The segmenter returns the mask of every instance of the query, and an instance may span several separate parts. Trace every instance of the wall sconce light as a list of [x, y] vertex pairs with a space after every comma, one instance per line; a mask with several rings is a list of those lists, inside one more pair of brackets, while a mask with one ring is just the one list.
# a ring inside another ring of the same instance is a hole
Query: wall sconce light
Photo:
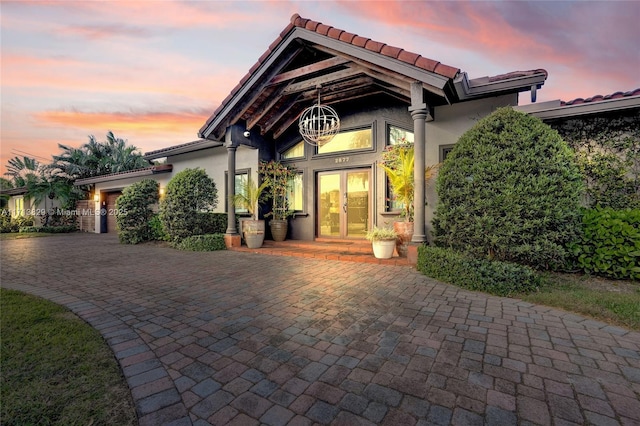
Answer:
[[93, 197], [94, 202], [98, 202], [100, 197], [99, 198], [99, 194], [97, 193], [95, 193]]

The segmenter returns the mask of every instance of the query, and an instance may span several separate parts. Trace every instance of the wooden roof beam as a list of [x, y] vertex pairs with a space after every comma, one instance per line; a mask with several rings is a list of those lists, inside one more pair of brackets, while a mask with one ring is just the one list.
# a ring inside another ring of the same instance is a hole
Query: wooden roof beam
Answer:
[[273, 85], [301, 77], [335, 67], [349, 62], [348, 58], [334, 57], [329, 59], [323, 60], [303, 67], [276, 75], [268, 84]]

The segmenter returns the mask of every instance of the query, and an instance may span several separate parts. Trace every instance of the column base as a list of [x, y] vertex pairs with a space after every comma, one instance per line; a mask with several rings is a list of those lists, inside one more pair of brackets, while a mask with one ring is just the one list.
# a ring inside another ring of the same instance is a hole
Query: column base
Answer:
[[413, 243], [413, 242], [408, 245], [407, 260], [410, 266], [414, 266], [414, 268], [417, 264], [418, 254], [418, 247], [422, 246], [424, 244], [420, 243]]
[[224, 237], [225, 244], [228, 250], [229, 249], [235, 247], [240, 247], [241, 245], [241, 238], [239, 234], [225, 234]]

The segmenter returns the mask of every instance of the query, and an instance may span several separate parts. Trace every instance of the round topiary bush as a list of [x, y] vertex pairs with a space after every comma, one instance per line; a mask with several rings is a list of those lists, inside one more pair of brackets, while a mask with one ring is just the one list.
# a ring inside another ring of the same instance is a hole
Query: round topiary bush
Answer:
[[116, 221], [118, 232], [118, 236], [121, 243], [130, 244], [135, 244], [153, 239], [153, 233], [149, 223], [150, 219], [154, 216], [154, 212], [151, 207], [158, 202], [159, 196], [159, 183], [151, 179], [146, 179], [133, 184], [124, 189], [122, 194], [116, 201], [116, 208], [117, 212]]
[[200, 213], [213, 210], [217, 205], [217, 190], [214, 182], [203, 169], [185, 169], [174, 176], [167, 185], [166, 193], [160, 204], [160, 219], [167, 233], [173, 242], [177, 242], [189, 236], [203, 234], [203, 222]]
[[509, 108], [501, 108], [480, 121], [462, 136], [442, 166], [436, 183], [439, 201], [435, 211], [434, 226], [436, 244], [460, 250], [476, 256], [525, 264], [540, 269], [557, 269], [564, 265], [568, 255], [565, 246], [577, 237], [580, 227], [580, 200], [583, 193], [583, 181], [572, 151], [556, 132], [540, 120]]

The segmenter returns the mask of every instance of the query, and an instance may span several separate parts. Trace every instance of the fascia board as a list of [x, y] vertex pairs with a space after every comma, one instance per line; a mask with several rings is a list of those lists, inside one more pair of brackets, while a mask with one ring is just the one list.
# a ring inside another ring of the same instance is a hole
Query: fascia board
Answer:
[[571, 117], [608, 112], [613, 111], [634, 108], [640, 108], [640, 96], [612, 99], [573, 105], [568, 105], [552, 107], [547, 107], [543, 104], [540, 105], [541, 109], [523, 109], [524, 112], [544, 120]]
[[533, 86], [539, 87], [544, 84], [546, 77], [543, 73], [527, 76], [517, 77], [499, 81], [478, 84], [474, 84], [473, 80], [469, 81], [465, 76], [460, 82], [456, 82], [456, 87], [461, 100], [484, 97], [488, 95], [506, 92], [511, 92], [515, 91], [519, 92], [528, 90]]
[[181, 147], [147, 155], [143, 156], [147, 160], [151, 160], [181, 154], [197, 151], [205, 149], [218, 147], [223, 145], [223, 143], [218, 141], [204, 140], [203, 139], [202, 143]]
[[322, 45], [337, 51], [377, 65], [442, 90], [449, 83], [449, 78], [419, 68], [402, 61], [386, 56], [376, 52], [331, 38], [322, 35], [312, 31], [300, 28], [296, 28], [292, 35], [297, 38], [313, 43]]

